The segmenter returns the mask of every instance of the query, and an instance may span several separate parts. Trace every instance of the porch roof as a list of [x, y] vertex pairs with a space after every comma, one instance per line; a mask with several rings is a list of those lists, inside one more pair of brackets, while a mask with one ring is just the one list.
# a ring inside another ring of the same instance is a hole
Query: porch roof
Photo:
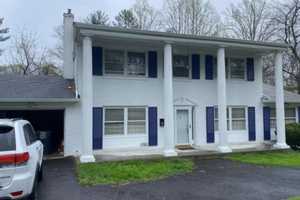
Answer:
[[218, 47], [239, 48], [254, 49], [262, 53], [268, 53], [275, 50], [284, 50], [289, 47], [287, 44], [275, 42], [265, 42], [245, 40], [227, 38], [207, 36], [200, 36], [184, 34], [179, 34], [166, 32], [150, 31], [112, 27], [97, 25], [75, 22], [74, 25], [76, 29], [77, 36], [84, 35], [94, 37], [101, 36], [101, 38], [110, 39], [133, 39], [139, 41], [149, 41], [161, 43], [166, 42], [177, 44], [192, 45], [199, 45], [213, 47], [217, 48]]
[[[275, 103], [276, 101], [275, 86], [270, 85], [266, 84], [264, 84], [263, 91], [264, 96], [263, 98], [263, 102], [266, 103]], [[285, 103], [300, 103], [300, 95], [296, 93], [295, 93], [285, 90], [284, 93], [284, 97]]]

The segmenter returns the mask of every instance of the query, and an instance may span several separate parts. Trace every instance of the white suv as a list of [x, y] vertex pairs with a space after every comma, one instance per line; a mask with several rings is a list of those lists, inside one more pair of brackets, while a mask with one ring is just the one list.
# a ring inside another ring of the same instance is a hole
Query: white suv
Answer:
[[0, 200], [5, 199], [15, 199], [26, 198], [32, 200], [37, 199], [37, 191], [38, 181], [42, 179], [43, 144], [39, 140], [34, 130], [28, 121], [17, 119], [0, 119]]

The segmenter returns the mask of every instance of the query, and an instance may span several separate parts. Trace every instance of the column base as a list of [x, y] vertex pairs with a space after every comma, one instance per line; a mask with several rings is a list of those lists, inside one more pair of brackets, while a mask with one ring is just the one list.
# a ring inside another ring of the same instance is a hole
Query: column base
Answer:
[[222, 153], [231, 153], [232, 151], [232, 149], [228, 146], [218, 146], [218, 151]]
[[167, 149], [169, 150], [164, 150], [163, 154], [164, 154], [165, 157], [173, 157], [178, 156], [178, 153], [174, 150], [176, 149]]
[[80, 162], [83, 163], [92, 163], [96, 161], [94, 156], [92, 155], [81, 155], [80, 158]]
[[273, 148], [278, 149], [290, 149], [290, 145], [289, 147], [286, 143], [277, 143], [273, 145]]

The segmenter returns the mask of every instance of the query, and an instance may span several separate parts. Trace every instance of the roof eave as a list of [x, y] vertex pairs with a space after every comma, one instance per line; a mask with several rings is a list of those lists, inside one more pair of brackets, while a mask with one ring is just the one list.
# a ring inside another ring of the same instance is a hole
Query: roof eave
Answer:
[[206, 44], [214, 44], [222, 46], [246, 47], [249, 48], [262, 48], [270, 50], [286, 50], [289, 46], [286, 44], [280, 43], [262, 42], [246, 40], [234, 39], [224, 38], [218, 37], [198, 36], [179, 34], [163, 32], [149, 31], [111, 27], [81, 23], [74, 23], [75, 27], [79, 29], [79, 33], [83, 35], [101, 35], [105, 36], [126, 38], [135, 39], [153, 40], [157, 41], [180, 42]]
[[0, 98], [0, 103], [74, 103], [79, 102], [79, 99], [75, 98]]

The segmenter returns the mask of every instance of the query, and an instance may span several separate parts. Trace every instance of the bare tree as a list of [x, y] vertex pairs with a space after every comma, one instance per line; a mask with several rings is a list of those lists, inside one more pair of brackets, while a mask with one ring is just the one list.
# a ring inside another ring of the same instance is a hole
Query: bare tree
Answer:
[[[5, 41], [9, 39], [9, 35], [8, 37], [7, 34], [9, 31], [9, 29], [7, 28], [2, 28], [4, 29], [0, 29], [0, 42], [1, 42]], [[4, 18], [0, 18], [0, 28], [3, 23], [4, 19]], [[1, 54], [3, 50], [1, 48], [0, 50], [0, 57], [1, 55]]]
[[286, 82], [288, 86], [292, 85], [296, 85], [297, 92], [300, 94], [300, 15], [299, 17], [300, 11], [300, 0], [288, 0], [283, 3], [278, 1], [276, 4], [276, 14], [273, 20], [276, 22], [277, 32], [279, 34], [279, 38], [287, 44], [289, 45], [289, 49], [284, 53], [283, 60], [284, 71], [286, 75], [287, 80]]
[[132, 11], [133, 10], [122, 9], [119, 13], [115, 18], [115, 22], [113, 22], [114, 26], [116, 26], [126, 28], [138, 28], [138, 25], [137, 20]]
[[55, 38], [56, 42], [53, 48], [50, 48], [48, 51], [48, 55], [49, 53], [50, 58], [55, 65], [56, 66], [61, 69], [62, 69], [63, 61], [63, 38], [64, 32], [63, 25], [60, 25], [54, 28], [54, 32], [53, 37]]
[[226, 19], [226, 23], [225, 23], [227, 34], [231, 37], [240, 39], [260, 41], [266, 41], [274, 39], [274, 35], [276, 30], [272, 18], [272, 9], [268, 5], [266, 0], [243, 0], [242, 2], [235, 4], [230, 4], [230, 7], [225, 11]]
[[164, 6], [165, 16], [164, 14], [166, 30], [169, 32], [172, 32], [182, 34], [207, 35], [206, 36], [218, 35], [220, 32], [220, 18], [215, 9], [208, 0], [167, 0]]
[[90, 14], [89, 15], [85, 20], [82, 20], [86, 23], [88, 23], [100, 25], [108, 25], [110, 24], [109, 20], [109, 16], [103, 11], [101, 10], [97, 10], [92, 13]]
[[138, 24], [137, 28], [139, 29], [146, 30], [159, 30], [161, 27], [160, 13], [154, 8], [151, 6], [150, 5], [147, 0], [136, 0], [135, 4], [133, 5], [132, 9], [134, 16], [137, 20], [137, 24]]
[[23, 30], [13, 37], [12, 45], [10, 49], [9, 64], [10, 68], [13, 73], [18, 73], [23, 75], [27, 75], [34, 74], [34, 75], [41, 74], [49, 75], [50, 74], [58, 74], [59, 70], [52, 64], [47, 60], [48, 54], [47, 48], [40, 46], [38, 42], [37, 36], [34, 34]]

